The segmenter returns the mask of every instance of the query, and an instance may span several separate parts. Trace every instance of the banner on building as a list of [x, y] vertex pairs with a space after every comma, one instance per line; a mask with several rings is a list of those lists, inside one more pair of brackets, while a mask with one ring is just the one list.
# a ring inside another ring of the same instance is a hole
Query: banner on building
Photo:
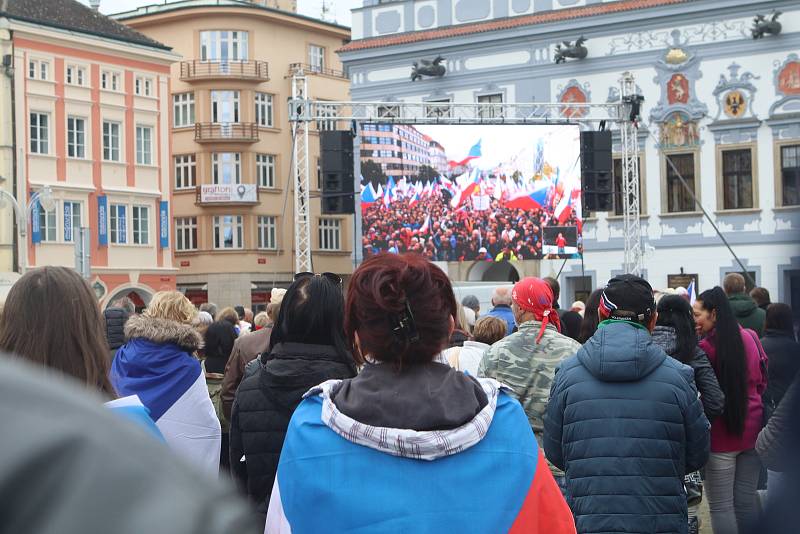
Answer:
[[[32, 243], [37, 244], [41, 242], [40, 214], [42, 209], [38, 200], [33, 203], [32, 210], [31, 233], [31, 237]], [[31, 195], [32, 197], [34, 193], [32, 191]]]
[[160, 248], [164, 249], [169, 247], [169, 243], [169, 226], [168, 224], [169, 220], [169, 216], [168, 201], [160, 201]]
[[256, 184], [207, 184], [201, 185], [200, 196], [201, 203], [212, 203], [216, 202], [223, 203], [255, 203], [258, 201]]
[[107, 246], [108, 242], [108, 205], [106, 196], [97, 196], [98, 208], [98, 242], [100, 246]]
[[73, 206], [71, 202], [64, 202], [64, 239], [66, 242], [70, 242], [73, 240], [72, 213], [72, 208]]
[[116, 228], [116, 232], [117, 238], [116, 243], [123, 244], [127, 244], [127, 235], [126, 212], [126, 206], [121, 204], [116, 206], [117, 213]]

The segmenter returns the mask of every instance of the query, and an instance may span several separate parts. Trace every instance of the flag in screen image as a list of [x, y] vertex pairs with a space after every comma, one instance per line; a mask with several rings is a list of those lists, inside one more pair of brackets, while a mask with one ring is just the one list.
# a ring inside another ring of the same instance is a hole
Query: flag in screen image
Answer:
[[376, 198], [377, 196], [374, 190], [371, 182], [367, 182], [366, 186], [362, 186], [361, 197], [360, 195], [362, 213], [365, 212], [372, 205], [376, 202]]
[[541, 180], [536, 182], [533, 191], [526, 191], [510, 198], [506, 204], [506, 206], [517, 209], [525, 209], [527, 210], [540, 209], [545, 206], [549, 189], [549, 181]]
[[479, 139], [471, 148], [468, 153], [467, 157], [460, 161], [447, 161], [450, 168], [460, 167], [465, 165], [472, 160], [481, 157], [481, 140]]

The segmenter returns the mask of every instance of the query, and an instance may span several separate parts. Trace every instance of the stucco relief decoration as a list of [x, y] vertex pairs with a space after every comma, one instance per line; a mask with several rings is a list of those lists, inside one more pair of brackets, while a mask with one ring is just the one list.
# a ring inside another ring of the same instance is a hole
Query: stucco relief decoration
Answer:
[[436, 77], [440, 77], [444, 76], [446, 69], [445, 65], [441, 63], [446, 59], [442, 56], [438, 56], [432, 60], [423, 59], [413, 62], [412, 66], [411, 79], [412, 82], [422, 78], [423, 76]]
[[674, 29], [671, 33], [672, 42], [655, 65], [656, 74], [654, 81], [661, 89], [660, 99], [652, 109], [650, 115], [650, 121], [661, 125], [661, 142], [668, 146], [688, 146], [699, 143], [697, 121], [708, 114], [708, 107], [698, 99], [695, 85], [702, 76], [699, 59], [693, 51], [687, 47], [680, 31]]
[[[581, 85], [576, 79], [571, 79], [566, 86], [560, 87], [560, 91], [558, 101], [565, 104], [574, 103], [586, 103], [590, 101], [590, 93], [588, 84]], [[561, 108], [561, 116], [568, 118], [580, 118], [586, 115], [588, 111], [586, 108], [567, 106]]]
[[661, 149], [694, 147], [699, 145], [699, 130], [697, 122], [690, 120], [687, 116], [680, 112], [674, 112], [666, 121], [661, 124], [660, 137], [659, 141]]
[[584, 44], [588, 39], [583, 36], [581, 36], [573, 43], [569, 41], [564, 41], [556, 45], [554, 56], [554, 61], [556, 64], [565, 63], [567, 58], [579, 60], [585, 59], [588, 54], [588, 49]]
[[[708, 43], [742, 38], [750, 35], [746, 20], [729, 20], [727, 21], [718, 21], [685, 27], [678, 32], [685, 45], [693, 44]], [[604, 55], [611, 56], [624, 52], [635, 52], [653, 50], [670, 45], [671, 39], [671, 33], [663, 30], [644, 30], [614, 37], [610, 41], [609, 49]]]
[[713, 94], [717, 101], [718, 107], [715, 120], [723, 119], [742, 119], [746, 117], [754, 117], [752, 105], [757, 88], [751, 81], [760, 78], [749, 72], [739, 73], [741, 66], [735, 63], [728, 66], [729, 75], [721, 74], [717, 85], [713, 92]]
[[785, 113], [795, 113], [800, 111], [800, 57], [794, 53], [788, 55], [786, 60], [782, 63], [776, 62], [776, 67], [774, 71], [774, 80], [775, 90], [779, 100], [772, 105], [770, 109], [770, 115]]

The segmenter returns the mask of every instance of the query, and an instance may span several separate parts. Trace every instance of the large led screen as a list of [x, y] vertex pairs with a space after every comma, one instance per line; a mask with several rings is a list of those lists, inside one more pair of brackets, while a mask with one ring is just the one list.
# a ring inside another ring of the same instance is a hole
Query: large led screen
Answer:
[[364, 257], [381, 252], [419, 252], [434, 261], [509, 261], [548, 258], [577, 258], [582, 254], [581, 233], [581, 196], [579, 127], [569, 125], [426, 125], [366, 124], [362, 127], [360, 144], [362, 243]]

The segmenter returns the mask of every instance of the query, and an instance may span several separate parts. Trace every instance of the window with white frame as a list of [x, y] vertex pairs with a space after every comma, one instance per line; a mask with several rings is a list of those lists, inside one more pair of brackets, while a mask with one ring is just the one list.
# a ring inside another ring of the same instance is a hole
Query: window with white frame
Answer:
[[49, 62], [44, 60], [30, 59], [28, 65], [28, 77], [32, 79], [45, 80], [49, 80]]
[[174, 127], [181, 127], [192, 126], [195, 121], [195, 104], [194, 93], [188, 92], [190, 93], [182, 93], [173, 95], [173, 107]]
[[337, 251], [341, 249], [341, 223], [340, 219], [322, 218], [319, 221], [319, 246], [321, 250]]
[[214, 233], [214, 249], [233, 249], [242, 248], [243, 244], [243, 240], [242, 236], [243, 230], [242, 226], [243, 216], [224, 215], [226, 216], [217, 216], [213, 217]]
[[176, 251], [182, 251], [197, 250], [197, 217], [177, 217], [174, 224], [176, 235], [175, 243]]
[[265, 188], [275, 188], [275, 156], [270, 154], [256, 154], [256, 168], [258, 180], [258, 186]]
[[316, 121], [317, 130], [326, 131], [336, 130], [337, 127], [335, 118], [337, 114], [335, 105], [320, 103], [317, 106], [317, 112], [320, 117], [328, 117], [331, 119], [320, 119]]
[[153, 88], [153, 79], [148, 77], [142, 76], [136, 76], [134, 84], [134, 91], [136, 95], [150, 97], [154, 95]]
[[213, 31], [200, 31], [200, 52], [202, 61], [218, 61], [222, 62], [235, 61], [242, 61], [248, 59], [248, 31], [224, 30], [215, 30]]
[[196, 158], [195, 154], [187, 154], [174, 156], [175, 182], [175, 189], [183, 189], [194, 188], [196, 185]]
[[82, 86], [86, 84], [87, 77], [86, 76], [86, 68], [81, 66], [75, 65], [68, 65], [66, 68], [66, 72], [65, 76], [67, 84]]
[[132, 218], [133, 240], [133, 244], [145, 245], [149, 244], [149, 207], [145, 206], [132, 206]]
[[67, 120], [67, 156], [73, 158], [85, 158], [85, 144], [86, 121], [85, 118], [69, 116]]
[[49, 153], [49, 114], [37, 112], [30, 112], [30, 153], [45, 154]]
[[39, 223], [40, 237], [41, 241], [54, 242], [57, 240], [57, 208], [47, 211], [39, 204]]
[[107, 161], [120, 161], [120, 139], [121, 125], [119, 122], [107, 121], [103, 121], [103, 159]]
[[277, 249], [276, 234], [276, 216], [258, 216], [258, 248], [263, 249]]
[[82, 225], [82, 203], [74, 201], [63, 201], [63, 208], [64, 234], [64, 242], [73, 242], [78, 236], [78, 231]]
[[241, 157], [240, 153], [212, 153], [212, 179], [214, 184], [237, 184], [241, 183]]
[[259, 126], [266, 127], [273, 127], [273, 94], [257, 92], [255, 95], [255, 108], [256, 122]]
[[213, 90], [211, 93], [212, 115], [212, 122], [217, 123], [238, 123], [240, 119], [239, 109], [240, 91], [221, 91]]
[[152, 146], [153, 128], [149, 126], [136, 125], [136, 163], [140, 165], [153, 165], [152, 150]]
[[105, 90], [117, 92], [121, 90], [121, 77], [118, 72], [110, 71], [103, 71], [101, 74], [101, 88]]
[[325, 67], [325, 48], [317, 45], [309, 45], [308, 50], [310, 70], [313, 72], [322, 72]]
[[122, 204], [112, 204], [109, 205], [109, 238], [111, 243], [116, 244], [123, 244], [127, 243], [127, 213], [126, 206]]

